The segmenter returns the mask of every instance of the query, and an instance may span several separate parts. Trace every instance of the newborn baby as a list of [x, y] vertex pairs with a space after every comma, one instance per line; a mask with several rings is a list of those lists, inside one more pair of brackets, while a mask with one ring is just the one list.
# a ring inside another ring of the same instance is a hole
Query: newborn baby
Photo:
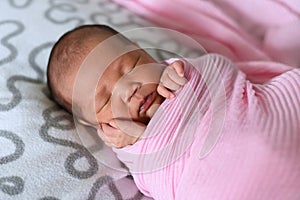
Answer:
[[[133, 176], [138, 188], [146, 195], [158, 199], [238, 199], [282, 199], [297, 200], [300, 195], [300, 162], [299, 158], [300, 148], [300, 71], [278, 63], [268, 62], [259, 62], [233, 63], [219, 55], [209, 54], [196, 59], [171, 59], [162, 64], [157, 63], [154, 59], [126, 38], [119, 35], [114, 44], [106, 46], [106, 51], [94, 51], [97, 45], [114, 36], [117, 32], [105, 26], [92, 25], [80, 27], [64, 35], [54, 47], [50, 57], [48, 69], [48, 84], [54, 99], [67, 110], [74, 113], [80, 123], [97, 128], [100, 137], [109, 145], [118, 148], [113, 148], [120, 160], [126, 164]], [[86, 66], [88, 54], [94, 54], [95, 61], [104, 70], [96, 88], [95, 96], [88, 95], [72, 101], [73, 86], [80, 66]], [[135, 50], [117, 57], [108, 66], [99, 64], [125, 46]], [[87, 105], [82, 99], [95, 99], [96, 120], [84, 109]]]
[[[114, 61], [108, 66], [101, 66], [101, 60], [99, 56], [99, 68], [105, 69], [99, 80], [95, 96], [91, 94], [85, 98], [95, 99], [95, 110], [97, 118], [96, 120], [84, 113], [88, 112], [82, 108], [76, 117], [80, 123], [103, 130], [98, 132], [100, 136], [107, 145], [119, 148], [136, 142], [143, 132], [146, 126], [154, 114], [158, 107], [165, 99], [174, 97], [173, 91], [177, 90], [181, 86], [187, 82], [183, 75], [183, 67], [182, 62], [178, 61], [173, 62], [167, 67], [158, 63], [148, 54], [133, 43], [108, 26], [100, 25], [86, 25], [77, 28], [63, 35], [53, 48], [49, 61], [47, 74], [48, 78], [48, 86], [55, 101], [70, 113], [72, 113], [72, 95], [76, 76], [82, 63], [89, 53], [99, 44], [115, 34], [118, 45], [129, 46], [136, 46], [135, 50], [131, 51], [120, 56], [116, 56]], [[117, 116], [113, 116], [111, 95], [116, 84], [122, 77], [123, 81], [128, 78], [127, 88], [123, 88], [118, 91], [120, 96], [126, 98], [128, 102], [122, 105], [118, 106], [118, 109], [128, 109], [130, 113], [130, 120], [126, 120], [127, 114]], [[124, 127], [130, 127], [129, 134], [122, 132], [116, 125], [122, 119]], [[142, 67], [134, 71], [133, 69], [147, 64], [152, 66], [156, 64], [156, 67]], [[84, 107], [85, 102], [73, 102], [80, 107]], [[131, 126], [132, 121], [141, 126]], [[109, 47], [114, 51], [113, 45]], [[134, 131], [131, 127], [137, 127]], [[125, 75], [130, 73], [130, 77]]]

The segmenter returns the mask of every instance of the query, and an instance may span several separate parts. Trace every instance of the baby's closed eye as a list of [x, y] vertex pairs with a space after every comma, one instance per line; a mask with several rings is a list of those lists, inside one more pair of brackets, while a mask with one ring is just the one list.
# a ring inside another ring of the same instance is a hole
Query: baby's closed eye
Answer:
[[127, 64], [124, 68], [124, 74], [127, 74], [133, 71], [134, 67], [135, 68], [139, 61], [141, 56], [139, 56], [134, 63]]
[[124, 71], [123, 69], [124, 74], [130, 73], [134, 68], [136, 66], [132, 65], [126, 65], [128, 66], [124, 67]]

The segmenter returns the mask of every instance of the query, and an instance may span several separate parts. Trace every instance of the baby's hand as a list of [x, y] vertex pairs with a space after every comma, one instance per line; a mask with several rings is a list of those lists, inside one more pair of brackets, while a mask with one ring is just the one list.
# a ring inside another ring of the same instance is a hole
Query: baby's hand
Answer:
[[160, 83], [157, 89], [157, 92], [162, 96], [166, 98], [172, 98], [175, 96], [173, 92], [177, 91], [177, 90], [185, 84], [186, 84], [187, 80], [184, 76], [184, 65], [182, 61], [176, 61], [165, 68], [167, 69], [164, 70], [160, 79]]
[[145, 130], [146, 126], [144, 124], [127, 120], [113, 119], [115, 120], [110, 121], [109, 124], [102, 124], [101, 126], [102, 130], [97, 130], [98, 134], [100, 137], [105, 143], [107, 145], [111, 147], [120, 148], [124, 147], [128, 145], [131, 145], [138, 141], [141, 136]]

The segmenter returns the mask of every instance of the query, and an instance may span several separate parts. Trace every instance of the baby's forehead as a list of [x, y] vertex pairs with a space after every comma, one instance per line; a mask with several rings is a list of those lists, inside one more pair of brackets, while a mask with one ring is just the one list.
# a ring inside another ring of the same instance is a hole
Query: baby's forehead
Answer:
[[[109, 39], [109, 41], [101, 41], [103, 42], [88, 44], [94, 49], [89, 47], [90, 51], [85, 51], [84, 54], [85, 59], [83, 61], [78, 70], [78, 75], [82, 73], [87, 75], [88, 73], [90, 79], [88, 79], [84, 75], [85, 80], [90, 80], [94, 79], [93, 76], [98, 79], [103, 78], [102, 75], [105, 73], [106, 78], [111, 78], [111, 75], [115, 75], [116, 71], [121, 67], [121, 62], [125, 61], [129, 56], [128, 54], [132, 49], [127, 49], [124, 44], [120, 43], [120, 41], [114, 40]], [[97, 82], [98, 86], [101, 82]], [[136, 47], [134, 49], [135, 50], [138, 48]]]
[[90, 50], [84, 51], [80, 54], [85, 58], [82, 64], [85, 62], [89, 61], [93, 64], [97, 64], [98, 67], [102, 67], [107, 68], [108, 66], [116, 61], [121, 58], [125, 58], [130, 57], [128, 53], [132, 50], [131, 47], [123, 43], [124, 42], [117, 37], [113, 36], [114, 37], [107, 38], [100, 41], [90, 41], [86, 46], [86, 48]]
[[138, 46], [133, 44], [134, 43], [124, 41], [121, 35], [115, 34], [116, 35], [108, 34], [105, 35], [100, 37], [92, 38], [86, 41], [84, 48], [80, 54], [83, 58], [79, 68], [80, 69], [76, 69], [81, 71], [82, 67], [86, 70], [94, 72], [92, 75], [99, 74], [100, 72], [101, 76], [106, 70], [114, 67], [120, 61], [126, 59], [131, 56], [128, 54], [132, 51], [140, 49]]
[[[77, 49], [79, 53], [76, 56], [78, 57], [73, 59], [77, 59], [79, 60], [78, 65], [80, 65], [76, 68], [72, 68], [75, 70], [73, 71], [78, 71], [83, 64], [90, 56], [93, 51], [97, 46], [101, 44], [101, 42], [102, 41], [94, 39], [96, 40], [90, 40], [88, 41], [83, 45]], [[97, 54], [98, 60], [101, 61], [101, 57], [105, 56], [106, 55]]]

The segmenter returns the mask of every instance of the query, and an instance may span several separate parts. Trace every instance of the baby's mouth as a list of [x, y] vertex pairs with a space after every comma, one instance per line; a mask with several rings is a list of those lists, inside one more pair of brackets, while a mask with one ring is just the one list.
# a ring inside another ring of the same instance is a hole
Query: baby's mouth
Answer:
[[143, 101], [141, 103], [139, 108], [139, 112], [143, 112], [148, 111], [146, 110], [150, 107], [154, 100], [155, 96], [153, 95], [153, 91], [152, 93], [145, 97]]

